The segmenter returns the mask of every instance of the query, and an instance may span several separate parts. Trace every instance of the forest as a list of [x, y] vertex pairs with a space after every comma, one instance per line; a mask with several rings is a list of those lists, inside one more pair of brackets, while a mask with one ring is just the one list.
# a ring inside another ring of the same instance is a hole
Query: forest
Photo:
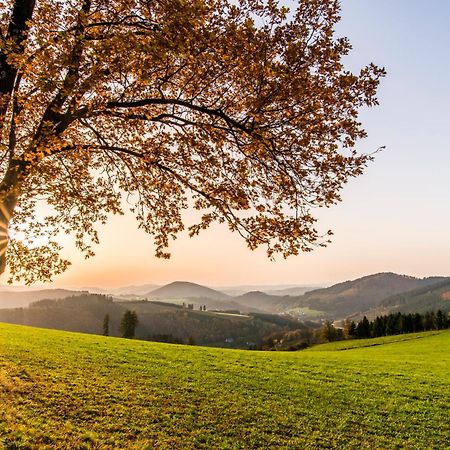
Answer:
[[450, 317], [441, 310], [422, 313], [403, 313], [399, 312], [386, 315], [378, 316], [371, 322], [365, 315], [362, 320], [356, 322], [350, 319], [344, 320], [344, 328], [336, 328], [331, 321], [326, 321], [322, 328], [318, 331], [318, 335], [326, 341], [335, 341], [344, 339], [365, 338], [374, 338], [386, 336], [435, 330], [443, 330], [450, 326]]

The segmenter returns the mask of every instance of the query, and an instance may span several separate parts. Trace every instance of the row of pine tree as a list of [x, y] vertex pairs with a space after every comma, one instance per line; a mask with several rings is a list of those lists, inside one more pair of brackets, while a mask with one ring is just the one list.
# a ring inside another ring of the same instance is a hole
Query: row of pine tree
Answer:
[[423, 314], [417, 313], [404, 314], [400, 312], [376, 317], [374, 321], [369, 321], [366, 316], [360, 321], [356, 323], [353, 321], [346, 321], [344, 331], [349, 338], [366, 338], [377, 337], [407, 333], [411, 333], [432, 330], [441, 330], [449, 327], [450, 323], [449, 317], [443, 311], [439, 310], [435, 313], [434, 311]]

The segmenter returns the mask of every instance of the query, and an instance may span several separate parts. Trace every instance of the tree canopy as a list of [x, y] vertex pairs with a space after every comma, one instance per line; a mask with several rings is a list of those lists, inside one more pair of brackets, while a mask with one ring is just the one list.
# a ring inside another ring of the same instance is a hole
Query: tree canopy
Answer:
[[135, 329], [138, 323], [138, 317], [135, 311], [127, 310], [124, 314], [120, 324], [120, 332], [122, 337], [131, 339], [135, 337]]
[[[377, 105], [376, 91], [384, 70], [370, 63], [355, 75], [343, 67], [342, 58], [352, 48], [347, 38], [335, 38], [333, 28], [340, 18], [338, 0], [301, 0], [293, 12], [273, 1], [248, 0], [0, 0], [0, 227], [0, 274], [7, 264], [14, 279], [45, 280], [67, 268], [69, 262], [59, 257], [58, 232], [72, 233], [80, 250], [89, 257], [98, 238], [95, 226], [129, 205], [140, 226], [154, 238], [157, 256], [168, 257], [168, 244], [183, 228], [182, 211], [190, 205], [202, 212], [200, 221], [187, 227], [192, 236], [216, 221], [227, 223], [230, 229], [242, 235], [251, 249], [265, 245], [269, 256], [280, 252], [284, 257], [328, 243], [328, 236], [316, 230], [312, 208], [331, 205], [340, 200], [339, 192], [348, 179], [361, 174], [371, 156], [357, 153], [354, 144], [366, 134], [357, 118], [360, 107]], [[44, 220], [36, 220], [36, 210], [46, 203], [48, 214]], [[43, 236], [47, 244], [38, 246], [35, 239]]]

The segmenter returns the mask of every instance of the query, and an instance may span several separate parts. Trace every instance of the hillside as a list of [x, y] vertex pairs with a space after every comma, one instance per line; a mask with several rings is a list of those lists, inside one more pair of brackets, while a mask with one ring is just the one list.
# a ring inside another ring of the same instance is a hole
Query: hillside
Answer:
[[278, 289], [269, 289], [262, 292], [264, 292], [270, 295], [277, 296], [299, 296], [311, 291], [316, 290], [319, 288], [323, 288], [323, 286], [299, 286], [295, 287]]
[[200, 344], [227, 347], [246, 348], [260, 345], [266, 336], [279, 332], [307, 328], [303, 324], [295, 320], [267, 315], [247, 315], [227, 314], [194, 310], [168, 303], [153, 301], [116, 302], [110, 297], [91, 294], [56, 300], [42, 300], [33, 304], [28, 308], [0, 310], [0, 321], [3, 322], [47, 328], [96, 334], [102, 333], [102, 325], [104, 317], [108, 313], [110, 322], [109, 332], [110, 336], [119, 336], [120, 321], [127, 309], [136, 311], [139, 321], [135, 334], [139, 339], [148, 340], [162, 339], [183, 342], [194, 341]]
[[78, 295], [82, 295], [88, 293], [85, 291], [75, 291], [63, 289], [43, 289], [45, 290], [9, 291], [0, 291], [0, 308], [15, 308], [26, 307], [33, 302], [44, 299], [55, 299]]
[[216, 290], [190, 282], [176, 281], [151, 291], [144, 295], [150, 298], [167, 298], [178, 299], [199, 298], [224, 299], [228, 298], [229, 296]]
[[282, 297], [274, 295], [270, 295], [263, 292], [257, 291], [253, 291], [233, 298], [239, 304], [247, 306], [245, 307], [257, 308], [269, 312], [277, 313], [277, 305], [282, 301]]
[[[162, 297], [153, 298], [146, 296], [146, 298], [152, 301], [164, 302], [181, 306], [191, 304], [196, 311], [202, 306], [206, 306], [207, 310], [226, 311], [231, 311], [240, 312], [244, 314], [251, 313], [264, 313], [269, 311], [259, 309], [255, 306], [238, 303], [234, 298], [215, 299], [204, 297]], [[130, 301], [128, 300], [137, 301], [142, 300], [142, 296], [127, 296], [117, 298], [117, 300]]]
[[400, 449], [447, 448], [450, 429], [448, 418], [448, 399], [450, 395], [450, 333], [408, 335], [408, 340], [340, 351], [328, 346], [309, 351], [289, 353], [277, 352], [255, 352], [202, 348], [135, 341], [0, 324], [0, 447], [48, 450], [55, 449], [140, 449], [147, 448], [170, 449], [319, 449]]
[[392, 273], [381, 273], [363, 277], [358, 279], [337, 284], [328, 288], [315, 290], [307, 293], [302, 296], [294, 298], [285, 297], [278, 307], [278, 311], [302, 311], [305, 307], [315, 311], [317, 316], [328, 317], [338, 319], [360, 312], [366, 311], [378, 305], [381, 301], [390, 296], [433, 284], [446, 279], [442, 277], [433, 277], [421, 279]]
[[408, 292], [388, 297], [380, 303], [381, 307], [385, 308], [390, 312], [395, 312], [399, 311], [403, 313], [419, 312], [421, 313], [440, 309], [445, 312], [450, 312], [450, 279], [446, 279], [437, 283], [419, 288]]
[[142, 296], [161, 287], [162, 286], [156, 284], [148, 283], [149, 284], [125, 286], [117, 288], [111, 289], [108, 292], [114, 295], [129, 295]]
[[250, 292], [258, 291], [266, 294], [278, 296], [283, 296], [287, 295], [296, 296], [304, 294], [305, 292], [324, 287], [323, 285], [316, 285], [312, 286], [304, 285], [272, 285], [264, 284], [262, 285], [253, 285], [221, 286], [215, 287], [215, 289], [230, 296], [236, 297], [244, 294]]

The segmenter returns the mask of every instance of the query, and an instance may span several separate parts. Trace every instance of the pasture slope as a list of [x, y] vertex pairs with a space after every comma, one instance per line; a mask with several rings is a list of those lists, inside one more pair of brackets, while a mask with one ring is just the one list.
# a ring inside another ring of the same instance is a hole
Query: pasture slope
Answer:
[[350, 343], [354, 348], [343, 350], [348, 343], [329, 344], [300, 352], [255, 352], [162, 344], [0, 324], [0, 448], [11, 449], [328, 449], [449, 449], [450, 347], [450, 331], [434, 332]]

